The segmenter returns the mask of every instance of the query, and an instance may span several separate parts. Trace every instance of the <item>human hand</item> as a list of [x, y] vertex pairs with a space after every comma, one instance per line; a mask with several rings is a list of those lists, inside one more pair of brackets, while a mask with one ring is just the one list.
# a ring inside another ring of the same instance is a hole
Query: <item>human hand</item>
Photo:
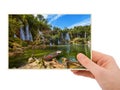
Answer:
[[86, 71], [82, 70], [72, 70], [72, 71], [74, 74], [88, 77], [96, 79], [96, 80], [103, 90], [120, 90], [120, 70], [112, 56], [107, 55], [94, 51], [92, 53], [92, 60], [89, 59], [89, 58], [82, 54], [81, 53], [77, 55], [77, 58], [80, 63], [85, 67], [88, 69]]

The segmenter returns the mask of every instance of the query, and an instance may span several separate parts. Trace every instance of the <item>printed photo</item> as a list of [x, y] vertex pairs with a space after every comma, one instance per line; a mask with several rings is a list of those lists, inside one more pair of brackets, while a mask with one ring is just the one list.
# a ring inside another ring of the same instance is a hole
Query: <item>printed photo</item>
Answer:
[[8, 17], [8, 22], [9, 28], [8, 26], [9, 34], [9, 65], [9, 69], [81, 69], [85, 69], [78, 61], [76, 57], [78, 53], [82, 53], [86, 55], [89, 58], [91, 58], [91, 14], [9, 14]]

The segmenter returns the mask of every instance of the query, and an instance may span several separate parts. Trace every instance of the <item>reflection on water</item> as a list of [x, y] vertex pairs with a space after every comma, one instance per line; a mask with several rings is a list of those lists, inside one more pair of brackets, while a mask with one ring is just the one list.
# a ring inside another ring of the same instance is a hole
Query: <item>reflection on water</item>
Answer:
[[72, 45], [61, 45], [53, 46], [47, 49], [51, 49], [57, 51], [58, 50], [62, 51], [62, 53], [59, 58], [60, 63], [61, 62], [61, 58], [64, 58], [62, 57], [69, 59], [67, 60], [75, 61], [73, 62], [78, 61], [76, 59], [76, 55], [79, 53], [83, 53], [84, 54], [90, 58], [92, 57], [90, 57], [91, 49], [90, 51], [90, 46], [86, 44], [76, 44]]

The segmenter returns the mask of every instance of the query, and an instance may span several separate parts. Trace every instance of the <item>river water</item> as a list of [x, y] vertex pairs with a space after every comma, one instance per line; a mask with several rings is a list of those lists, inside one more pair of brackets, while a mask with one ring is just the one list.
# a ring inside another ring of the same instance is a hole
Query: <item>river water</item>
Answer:
[[61, 55], [60, 55], [59, 59], [60, 63], [62, 61], [60, 59], [63, 58], [63, 57], [68, 59], [72, 61], [77, 61], [76, 56], [78, 53], [82, 53], [86, 55], [87, 57], [91, 58], [91, 50], [89, 45], [85, 44], [75, 44], [73, 45], [62, 45], [52, 46], [47, 49], [51, 49], [56, 51], [58, 50], [62, 51]]

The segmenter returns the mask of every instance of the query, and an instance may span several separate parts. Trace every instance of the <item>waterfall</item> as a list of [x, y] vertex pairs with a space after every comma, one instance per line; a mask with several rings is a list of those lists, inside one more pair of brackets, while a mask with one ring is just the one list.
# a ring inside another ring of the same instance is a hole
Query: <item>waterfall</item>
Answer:
[[91, 42], [89, 41], [88, 41], [88, 46], [89, 50], [91, 46]]
[[61, 33], [61, 39], [63, 39], [63, 33]]
[[30, 35], [29, 40], [32, 41], [33, 41], [33, 38], [31, 33], [30, 31]]
[[[29, 30], [29, 25], [26, 25], [25, 31], [24, 33], [23, 27], [20, 27], [20, 38], [23, 40], [33, 41], [33, 38], [31, 32]], [[14, 36], [15, 38], [15, 33]]]
[[86, 37], [86, 31], [84, 37], [85, 39]]
[[52, 46], [52, 43], [50, 41], [50, 46]]
[[60, 40], [58, 38], [58, 46], [60, 44]]
[[44, 34], [39, 30], [38, 31], [40, 35], [42, 35]]
[[14, 38], [17, 38], [16, 34], [14, 34]]
[[29, 25], [26, 25], [26, 40], [30, 40], [30, 34], [29, 29]]
[[49, 45], [52, 46], [53, 46], [53, 42], [51, 38], [49, 41], [50, 41]]
[[31, 33], [29, 29], [29, 25], [26, 25], [26, 40], [31, 41], [33, 41], [33, 38]]
[[20, 38], [23, 40], [25, 40], [25, 34], [23, 30], [23, 27], [20, 27]]
[[66, 33], [65, 40], [71, 41], [70, 40], [70, 38], [69, 33]]
[[39, 33], [42, 39], [42, 41], [44, 41], [44, 37], [42, 32], [38, 30]]

